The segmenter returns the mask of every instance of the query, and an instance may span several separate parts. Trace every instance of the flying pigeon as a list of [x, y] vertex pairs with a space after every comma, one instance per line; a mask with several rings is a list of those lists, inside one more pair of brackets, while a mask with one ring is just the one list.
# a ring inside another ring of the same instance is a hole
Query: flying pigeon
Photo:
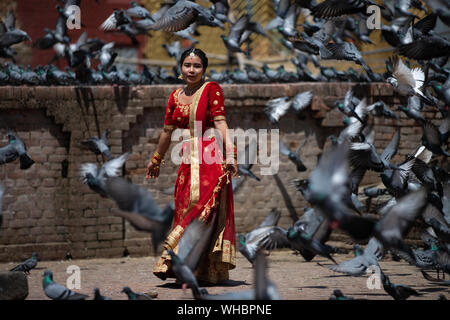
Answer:
[[156, 203], [152, 195], [144, 188], [120, 177], [113, 177], [106, 180], [105, 185], [106, 195], [115, 201], [120, 210], [117, 214], [129, 221], [132, 226], [139, 231], [146, 231], [151, 233], [153, 246], [155, 253], [157, 247], [164, 239], [171, 225], [175, 209], [173, 203], [170, 203], [163, 209]]
[[23, 141], [19, 137], [16, 133], [12, 132], [7, 132], [8, 141], [8, 145], [0, 148], [0, 164], [3, 164], [11, 162], [19, 158], [20, 162], [20, 169], [25, 170], [29, 168], [34, 164], [34, 160], [30, 158], [26, 151], [26, 147]]

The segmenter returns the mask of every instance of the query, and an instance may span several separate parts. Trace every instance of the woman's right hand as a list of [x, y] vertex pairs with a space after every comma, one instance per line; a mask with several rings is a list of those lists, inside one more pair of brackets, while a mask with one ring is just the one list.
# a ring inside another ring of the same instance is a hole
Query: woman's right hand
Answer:
[[159, 164], [157, 165], [155, 164], [150, 160], [147, 167], [147, 172], [146, 177], [147, 181], [150, 177], [150, 179], [154, 179], [158, 177], [159, 175], [160, 166]]

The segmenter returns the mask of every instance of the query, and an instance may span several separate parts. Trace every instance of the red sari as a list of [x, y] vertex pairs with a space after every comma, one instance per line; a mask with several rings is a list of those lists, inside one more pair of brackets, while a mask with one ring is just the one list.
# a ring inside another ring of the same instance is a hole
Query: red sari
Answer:
[[[172, 249], [176, 254], [178, 249], [178, 242], [188, 224], [195, 218], [209, 223], [213, 221], [212, 217], [217, 216], [211, 242], [196, 272], [197, 279], [212, 283], [220, 282], [228, 279], [228, 270], [235, 268], [235, 229], [231, 175], [226, 169], [223, 155], [220, 151], [214, 137], [208, 135], [205, 139], [203, 136], [206, 130], [214, 127], [214, 120], [225, 119], [224, 100], [223, 92], [218, 83], [214, 82], [207, 82], [194, 94], [192, 103], [188, 105], [182, 104], [177, 99], [182, 88], [172, 91], [166, 110], [164, 125], [167, 129], [182, 128], [189, 128], [190, 134], [190, 140], [183, 145], [183, 157], [190, 159], [189, 163], [182, 162], [179, 168], [174, 191], [175, 203], [175, 214], [172, 229], [167, 238], [164, 245], [165, 250], [156, 265], [153, 271], [156, 276], [164, 280], [168, 277], [175, 277], [171, 270], [171, 259], [166, 250]], [[209, 160], [204, 161], [207, 155]], [[217, 161], [209, 161], [213, 158]]]

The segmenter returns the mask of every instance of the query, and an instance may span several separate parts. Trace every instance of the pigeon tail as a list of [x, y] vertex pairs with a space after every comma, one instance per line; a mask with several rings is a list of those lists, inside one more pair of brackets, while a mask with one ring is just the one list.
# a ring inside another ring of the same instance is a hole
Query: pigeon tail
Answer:
[[26, 154], [22, 154], [20, 157], [20, 169], [25, 170], [29, 168], [34, 164], [34, 160], [33, 160]]

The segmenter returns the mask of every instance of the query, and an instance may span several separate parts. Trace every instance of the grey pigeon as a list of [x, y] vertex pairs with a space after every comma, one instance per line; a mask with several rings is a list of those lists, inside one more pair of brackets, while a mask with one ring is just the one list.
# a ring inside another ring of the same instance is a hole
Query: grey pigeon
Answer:
[[[372, 72], [372, 71], [363, 58], [362, 55], [356, 47], [352, 42], [345, 42], [341, 43], [330, 43], [325, 46], [328, 51], [322, 51], [321, 58], [325, 60], [330, 59], [341, 60], [352, 61], [362, 66], [369, 76]], [[327, 54], [330, 51], [331, 55]]]
[[413, 261], [414, 255], [411, 249], [404, 241], [404, 239], [413, 226], [413, 224], [425, 208], [427, 201], [427, 194], [426, 189], [422, 188], [419, 190], [408, 194], [398, 199], [396, 204], [376, 223], [374, 235], [380, 242], [386, 250], [395, 249], [403, 251], [410, 256]]
[[163, 209], [157, 204], [151, 194], [144, 188], [120, 177], [114, 177], [106, 180], [105, 187], [107, 196], [114, 200], [117, 204], [120, 210], [116, 214], [128, 220], [133, 227], [140, 231], [146, 231], [151, 233], [153, 246], [155, 253], [157, 247], [164, 239], [171, 225], [174, 212], [174, 204], [170, 203]]
[[0, 165], [11, 162], [19, 158], [20, 162], [20, 169], [25, 170], [29, 168], [34, 164], [34, 160], [30, 158], [26, 151], [26, 147], [23, 141], [19, 137], [16, 133], [12, 132], [7, 132], [8, 141], [8, 145], [0, 148]]
[[195, 276], [190, 268], [183, 261], [180, 257], [171, 250], [168, 250], [168, 254], [170, 255], [171, 259], [171, 269], [177, 278], [182, 284], [183, 289], [184, 291], [185, 287], [191, 288], [194, 298], [199, 299], [202, 294], [208, 293], [201, 289]]
[[435, 154], [440, 155], [444, 155], [448, 157], [450, 156], [450, 153], [444, 149], [445, 145], [447, 142], [450, 135], [450, 117], [446, 117], [448, 118], [443, 119], [440, 126], [436, 127], [431, 121], [426, 121], [422, 126], [423, 130], [422, 141], [422, 145]]
[[85, 141], [82, 141], [81, 144], [84, 147], [95, 153], [97, 155], [104, 154], [107, 158], [109, 160], [113, 159], [113, 157], [109, 149], [108, 145], [107, 136], [108, 132], [104, 130], [104, 132], [101, 139], [100, 139], [96, 136], [93, 137]]
[[281, 117], [287, 113], [292, 104], [292, 100], [289, 97], [285, 96], [283, 97], [275, 98], [270, 100], [266, 102], [266, 106], [267, 106], [264, 110], [264, 111], [268, 118], [271, 123], [277, 126], [278, 126], [278, 122]]
[[301, 116], [302, 111], [306, 109], [311, 103], [311, 102], [313, 95], [312, 91], [310, 90], [311, 91], [307, 91], [299, 93], [295, 95], [292, 101], [292, 107], [295, 111], [300, 119], [302, 118], [302, 114]]
[[387, 82], [391, 84], [398, 93], [403, 96], [418, 96], [421, 100], [430, 105], [434, 105], [434, 103], [427, 98], [421, 90], [424, 84], [425, 78], [424, 72], [418, 67], [413, 69], [409, 69], [398, 56], [390, 57], [391, 64], [393, 68], [392, 76], [387, 78]]
[[306, 166], [304, 165], [299, 156], [299, 153], [302, 147], [306, 144], [307, 140], [306, 138], [303, 143], [300, 144], [298, 148], [294, 151], [292, 151], [281, 139], [280, 142], [280, 151], [283, 155], [288, 156], [289, 160], [293, 162], [296, 166], [297, 171], [299, 172], [303, 172], [307, 170]]
[[348, 233], [356, 240], [368, 239], [373, 231], [375, 220], [368, 217], [363, 217], [350, 213], [343, 200], [348, 196], [348, 181], [349, 177], [348, 152], [348, 143], [344, 142], [322, 155], [318, 165], [314, 171], [309, 175], [308, 196], [308, 200], [311, 204], [315, 205], [317, 210], [329, 221], [332, 229], [340, 228]]
[[12, 45], [17, 44], [26, 40], [32, 41], [29, 35], [24, 31], [16, 28], [15, 25], [16, 20], [13, 11], [10, 11], [5, 21], [6, 22], [0, 21], [0, 47], [8, 47]]
[[79, 293], [73, 291], [69, 289], [64, 286], [54, 282], [53, 279], [53, 273], [48, 269], [44, 271], [43, 278], [43, 286], [44, 292], [46, 296], [53, 300], [84, 300], [90, 296]]
[[38, 256], [37, 252], [33, 252], [32, 255], [32, 257], [26, 260], [10, 270], [11, 271], [22, 271], [26, 274], [29, 274], [31, 270], [35, 268], [37, 264], [38, 260]]
[[93, 300], [112, 300], [112, 298], [101, 295], [99, 288], [94, 288], [94, 296]]
[[391, 282], [388, 276], [384, 274], [384, 272], [380, 270], [381, 280], [384, 290], [392, 297], [396, 300], [405, 300], [411, 296], [420, 296], [421, 294], [417, 292], [417, 291], [410, 287], [405, 285], [398, 285]]
[[409, 97], [408, 98], [408, 102], [407, 106], [399, 105], [398, 106], [398, 110], [403, 111], [409, 118], [413, 119], [419, 123], [420, 124], [424, 124], [426, 121], [423, 115], [422, 114], [423, 105], [419, 97], [415, 96], [411, 96]]
[[[256, 143], [252, 138], [247, 145], [245, 149], [245, 153], [244, 155], [238, 154], [237, 162], [238, 170], [239, 173], [247, 177], [247, 176], [258, 181], [262, 180], [251, 171], [252, 166], [257, 162], [257, 145]], [[235, 179], [234, 177], [232, 181], [236, 180]], [[244, 157], [244, 159], [241, 158]]]
[[130, 287], [126, 286], [122, 289], [122, 291], [121, 292], [126, 294], [128, 298], [128, 300], [152, 300], [152, 298], [148, 295], [144, 293], [134, 292]]
[[132, 23], [132, 20], [130, 16], [126, 13], [126, 10], [114, 10], [114, 12], [104, 21], [100, 27], [101, 30], [108, 31], [117, 28], [122, 25], [128, 24]]
[[262, 242], [277, 224], [279, 219], [281, 215], [280, 211], [276, 209], [272, 209], [269, 214], [258, 227], [249, 232], [245, 234], [238, 234], [238, 249], [247, 259], [251, 264], [254, 264], [257, 252], [263, 247]]
[[233, 292], [229, 292], [222, 294], [205, 294], [201, 296], [201, 300], [281, 300], [281, 297], [275, 285], [271, 280], [267, 278], [267, 263], [264, 255], [261, 251], [257, 251], [255, 258], [254, 279], [254, 287], [250, 290], [239, 291]]
[[103, 164], [99, 170], [97, 165], [93, 163], [86, 163], [81, 165], [80, 168], [79, 173], [84, 183], [88, 185], [90, 189], [99, 194], [103, 197], [107, 197], [106, 189], [105, 183], [108, 178], [118, 176], [122, 167], [128, 158], [130, 153], [127, 152], [116, 158], [111, 159]]
[[175, 4], [166, 11], [164, 15], [153, 24], [149, 29], [156, 30], [163, 30], [169, 32], [176, 32], [185, 29], [195, 21], [200, 14], [210, 21], [214, 21], [215, 17], [211, 12], [202, 6], [198, 4], [191, 1], [183, 0], [178, 0]]
[[99, 69], [106, 71], [108, 71], [114, 62], [114, 61], [118, 54], [115, 52], [111, 52], [111, 51], [115, 44], [114, 42], [109, 42], [102, 47], [99, 53], [98, 57], [100, 61]]
[[194, 220], [189, 223], [178, 243], [178, 248], [177, 253], [181, 263], [187, 266], [193, 271], [197, 269], [200, 258], [209, 245], [211, 240], [213, 229], [217, 216], [215, 215], [207, 222], [197, 219]]
[[384, 102], [380, 100], [368, 106], [367, 109], [371, 114], [377, 117], [384, 117], [390, 119], [397, 119], [398, 121], [398, 116], [390, 109], [387, 106]]
[[126, 13], [131, 17], [143, 19], [153, 19], [149, 11], [143, 7], [139, 5], [136, 1], [131, 1], [130, 4], [131, 7], [126, 10]]
[[232, 53], [236, 52], [247, 53], [241, 49], [241, 45], [245, 42], [246, 38], [244, 37], [244, 33], [247, 37], [249, 34], [245, 32], [250, 22], [250, 15], [244, 14], [231, 26], [228, 35], [220, 35], [228, 51]]
[[341, 290], [337, 289], [335, 289], [332, 294], [329, 298], [328, 300], [343, 300], [341, 301], [348, 300], [354, 300], [354, 298], [353, 297], [345, 296]]
[[367, 8], [370, 5], [378, 5], [370, 0], [326, 0], [311, 8], [311, 12], [314, 17], [319, 18], [325, 18], [327, 19], [344, 15], [348, 15], [358, 13], [360, 12], [366, 14]]
[[359, 276], [365, 274], [368, 268], [371, 267], [379, 266], [378, 262], [384, 255], [384, 250], [382, 245], [375, 238], [371, 238], [369, 242], [364, 250], [362, 255], [358, 255], [352, 259], [343, 262], [337, 265], [328, 266], [329, 269], [336, 272], [343, 273], [353, 276]]

